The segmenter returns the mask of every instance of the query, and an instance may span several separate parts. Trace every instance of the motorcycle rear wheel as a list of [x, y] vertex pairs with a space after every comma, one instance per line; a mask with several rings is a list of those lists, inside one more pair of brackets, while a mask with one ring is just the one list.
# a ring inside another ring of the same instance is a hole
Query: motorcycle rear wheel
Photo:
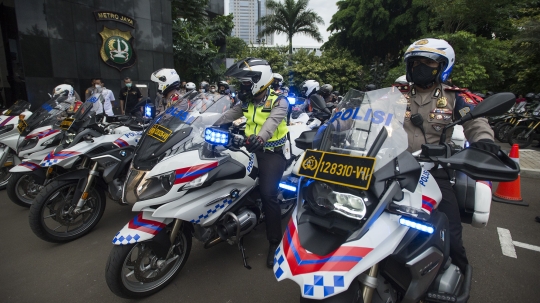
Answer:
[[[29, 220], [30, 226], [35, 235], [43, 240], [55, 243], [61, 243], [71, 241], [79, 238], [90, 232], [100, 220], [105, 210], [106, 199], [104, 191], [94, 187], [90, 190], [89, 195], [81, 213], [78, 216], [69, 211], [74, 207], [73, 202], [73, 194], [77, 186], [79, 180], [55, 180], [46, 185], [36, 197], [30, 208]], [[70, 230], [73, 223], [80, 224], [77, 228]]]
[[35, 198], [43, 186], [40, 184], [36, 184], [36, 181], [33, 172], [21, 172], [19, 173], [12, 173], [11, 179], [6, 188], [7, 194], [11, 201], [18, 205], [23, 207], [30, 208]]
[[[108, 287], [113, 293], [122, 298], [133, 299], [147, 297], [159, 291], [168, 285], [179, 273], [187, 261], [189, 256], [192, 244], [192, 237], [188, 228], [183, 228], [177, 235], [178, 244], [174, 249], [174, 255], [168, 260], [161, 260], [155, 255], [150, 246], [144, 242], [119, 246], [115, 245], [111, 251], [107, 263], [105, 276]], [[167, 262], [161, 270], [157, 262]], [[140, 280], [148, 280], [152, 280], [145, 282]]]
[[508, 133], [508, 141], [511, 145], [516, 144], [518, 144], [521, 149], [528, 147], [532, 142], [534, 138], [535, 133], [534, 131], [525, 138], [523, 137], [529, 130], [530, 129], [526, 126], [518, 126], [514, 128]]

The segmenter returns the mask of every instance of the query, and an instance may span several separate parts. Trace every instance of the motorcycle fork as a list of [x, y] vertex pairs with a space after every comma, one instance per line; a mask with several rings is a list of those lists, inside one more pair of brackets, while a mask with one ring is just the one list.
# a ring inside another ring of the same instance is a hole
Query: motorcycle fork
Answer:
[[373, 294], [376, 288], [378, 283], [377, 278], [379, 270], [379, 264], [377, 263], [372, 266], [367, 274], [363, 273], [359, 280], [364, 284], [363, 293], [363, 302], [366, 303], [370, 303], [372, 302]]
[[172, 231], [171, 230], [170, 239], [171, 245], [169, 249], [166, 257], [165, 260], [168, 260], [172, 254], [173, 250], [175, 246], [174, 243], [176, 238], [179, 231], [182, 226], [183, 220], [179, 219], [175, 219], [175, 220]]
[[98, 167], [98, 163], [94, 162], [88, 176], [87, 181], [80, 198], [74, 210], [75, 215], [76, 214], [80, 214], [81, 210], [85, 203], [87, 199], [89, 194], [89, 190], [90, 190], [93, 183], [94, 177], [99, 176], [99, 172], [97, 171]]
[[529, 129], [525, 135], [525, 137], [528, 137], [531, 133], [535, 131], [536, 128], [540, 125], [540, 121], [538, 121], [531, 129], [531, 127], [534, 123], [533, 121], [529, 127]]

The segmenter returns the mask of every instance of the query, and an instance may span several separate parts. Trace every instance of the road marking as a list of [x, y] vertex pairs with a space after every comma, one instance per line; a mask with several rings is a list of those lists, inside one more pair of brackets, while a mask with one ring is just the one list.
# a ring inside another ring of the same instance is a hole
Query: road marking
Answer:
[[538, 246], [528, 244], [516, 241], [513, 241], [513, 245], [519, 247], [524, 248], [535, 251], [540, 252], [540, 247]]
[[510, 232], [508, 229], [501, 228], [497, 227], [500, 243], [503, 255], [514, 258], [517, 258], [517, 256], [512, 239]]
[[497, 229], [499, 236], [500, 243], [503, 255], [514, 258], [517, 258], [517, 255], [514, 247], [518, 247], [540, 252], [540, 246], [537, 246], [516, 241], [513, 241], [511, 235], [510, 231], [507, 229], [497, 227]]

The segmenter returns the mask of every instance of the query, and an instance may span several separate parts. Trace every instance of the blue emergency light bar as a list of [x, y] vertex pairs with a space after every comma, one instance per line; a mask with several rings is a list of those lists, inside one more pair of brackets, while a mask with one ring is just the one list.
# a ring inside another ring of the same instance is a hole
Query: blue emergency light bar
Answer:
[[296, 192], [296, 187], [288, 184], [286, 183], [279, 183], [279, 187], [286, 190], [294, 192]]
[[151, 104], [146, 104], [144, 107], [144, 115], [145, 117], [153, 119], [155, 116], [155, 109], [154, 105], [150, 103]]
[[417, 230], [431, 234], [434, 232], [434, 228], [430, 225], [425, 223], [413, 220], [409, 218], [405, 218], [403, 217], [399, 219], [399, 223], [401, 224]]
[[294, 105], [296, 102], [296, 98], [294, 97], [287, 97], [288, 101], [291, 105]]
[[228, 144], [229, 140], [229, 132], [215, 128], [206, 128], [205, 131], [205, 141], [211, 144], [216, 145], [224, 145]]

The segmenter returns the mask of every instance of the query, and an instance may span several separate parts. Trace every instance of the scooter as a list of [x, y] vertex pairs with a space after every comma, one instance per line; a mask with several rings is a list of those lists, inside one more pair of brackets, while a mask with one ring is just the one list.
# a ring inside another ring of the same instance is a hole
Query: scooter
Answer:
[[[132, 166], [123, 190], [124, 203], [135, 203], [132, 210], [139, 213], [114, 237], [112, 250], [107, 263], [106, 276], [107, 284], [113, 293], [123, 298], [138, 298], [147, 296], [159, 291], [172, 281], [188, 260], [193, 238], [202, 242], [207, 249], [223, 241], [236, 246], [241, 250], [244, 267], [249, 268], [243, 245], [243, 239], [256, 226], [265, 220], [261, 202], [258, 196], [258, 164], [255, 155], [247, 153], [241, 144], [235, 145], [231, 142], [243, 142], [242, 137], [224, 129], [211, 127], [231, 105], [228, 95], [216, 101], [204, 111], [197, 110], [205, 99], [203, 94], [191, 99], [181, 99], [155, 120], [154, 124], [148, 128], [136, 150]], [[290, 173], [301, 150], [289, 142], [284, 142], [284, 155], [291, 154], [290, 163], [281, 180], [279, 197], [282, 217], [288, 216], [294, 207], [296, 178]], [[310, 129], [304, 124], [289, 126], [291, 140], [297, 138], [301, 132]]]
[[[317, 150], [307, 150], [293, 171], [302, 177], [297, 186], [298, 195], [297, 204], [280, 245], [275, 252], [274, 273], [278, 281], [291, 279], [301, 287], [301, 302], [319, 301], [324, 302], [467, 302], [472, 281], [472, 268], [469, 264], [463, 273], [449, 258], [449, 230], [447, 217], [436, 209], [443, 195], [430, 172], [422, 167], [420, 162], [431, 162], [451, 170], [460, 171], [475, 180], [508, 181], [517, 179], [519, 166], [501, 151], [497, 155], [471, 147], [453, 153], [450, 145], [446, 143], [446, 129], [478, 117], [503, 114], [516, 102], [512, 93], [503, 93], [488, 98], [459, 120], [448, 125], [443, 129], [440, 144], [425, 144], [417, 157], [407, 151], [407, 135], [403, 127], [407, 101], [400, 93], [390, 88], [367, 92], [350, 91], [342, 100], [351, 104], [332, 116], [327, 124], [323, 125], [314, 140]], [[481, 201], [486, 188], [475, 188], [473, 180], [464, 191], [465, 204]], [[480, 213], [472, 213], [476, 226], [485, 226], [488, 218]]]
[[120, 202], [122, 186], [128, 171], [133, 155], [134, 148], [139, 141], [143, 128], [132, 120], [124, 121], [115, 127], [104, 127], [97, 122], [95, 113], [91, 109], [93, 104], [86, 102], [78, 113], [82, 117], [77, 117], [82, 123], [82, 127], [71, 129], [78, 124], [74, 122], [67, 131], [75, 135], [70, 143], [69, 135], [64, 137], [67, 141], [53, 150], [43, 158], [39, 165], [48, 171], [53, 165], [65, 172], [45, 184], [36, 197], [30, 207], [29, 220], [30, 226], [35, 235], [48, 242], [61, 243], [77, 239], [87, 234], [98, 223], [104, 212], [106, 200], [106, 194], [113, 200]]
[[8, 109], [2, 112], [0, 116], [0, 190], [5, 188], [11, 178], [11, 174], [9, 171], [12, 167], [19, 164], [20, 160], [17, 156], [17, 145], [20, 134], [17, 127], [20, 119], [29, 118], [32, 114], [29, 102], [23, 100], [19, 100]]

